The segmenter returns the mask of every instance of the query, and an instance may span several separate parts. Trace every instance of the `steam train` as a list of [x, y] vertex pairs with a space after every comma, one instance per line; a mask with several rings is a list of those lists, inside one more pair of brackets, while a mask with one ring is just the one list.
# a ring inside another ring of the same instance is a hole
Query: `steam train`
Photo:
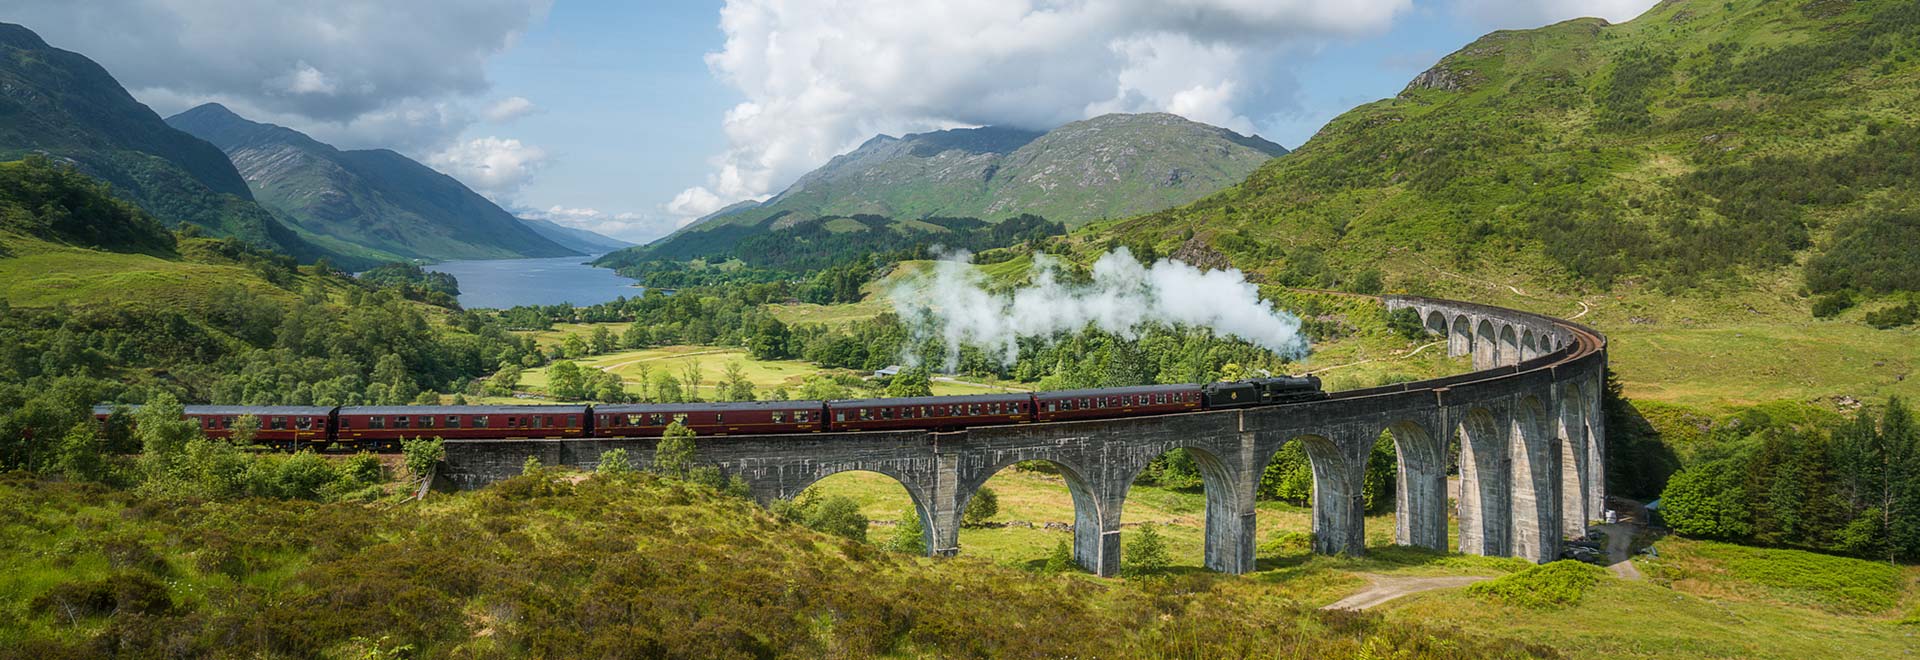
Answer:
[[[659, 437], [668, 425], [677, 421], [702, 436], [880, 430], [954, 430], [977, 426], [1114, 418], [1304, 402], [1327, 398], [1319, 378], [1282, 376], [1205, 384], [1156, 385], [1027, 393], [842, 400], [583, 405], [407, 406], [184, 406], [184, 418], [193, 421], [211, 438], [230, 438], [239, 417], [251, 416], [259, 420], [254, 442], [284, 449], [333, 446], [381, 451], [398, 450], [401, 439], [418, 437], [511, 439]], [[103, 424], [117, 407], [97, 405], [92, 412]]]

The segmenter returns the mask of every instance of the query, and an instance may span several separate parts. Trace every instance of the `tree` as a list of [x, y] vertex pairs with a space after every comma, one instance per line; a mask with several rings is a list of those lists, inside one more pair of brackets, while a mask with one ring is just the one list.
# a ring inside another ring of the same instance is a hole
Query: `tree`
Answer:
[[100, 436], [98, 426], [91, 422], [83, 422], [71, 428], [61, 439], [55, 462], [55, 470], [71, 481], [103, 481], [107, 473], [107, 463], [105, 457], [105, 444]]
[[569, 334], [564, 340], [561, 346], [562, 355], [567, 358], [578, 358], [587, 356], [592, 354], [591, 349], [587, 342], [576, 334]]
[[1066, 539], [1061, 539], [1056, 544], [1048, 556], [1044, 565], [1043, 572], [1050, 574], [1057, 574], [1075, 571], [1079, 569], [1070, 544]]
[[700, 400], [699, 390], [704, 378], [702, 367], [698, 360], [688, 360], [682, 364], [681, 373], [684, 400], [691, 402]]
[[630, 397], [626, 391], [624, 381], [617, 375], [612, 372], [592, 369], [586, 371], [592, 382], [593, 399], [605, 403], [623, 403], [629, 401]]
[[685, 477], [693, 467], [696, 455], [695, 432], [676, 420], [668, 425], [663, 431], [663, 435], [656, 447], [651, 470], [664, 476]]
[[790, 357], [789, 344], [791, 333], [788, 327], [777, 318], [767, 316], [763, 321], [757, 324], [752, 335], [748, 341], [748, 348], [754, 359], [767, 360], [776, 360]]
[[921, 555], [927, 554], [923, 525], [915, 508], [910, 507], [901, 513], [885, 546], [889, 550], [908, 554]]
[[682, 391], [679, 381], [672, 375], [663, 371], [654, 375], [653, 387], [654, 401], [662, 403], [675, 403], [684, 402], [686, 398]]
[[442, 438], [435, 437], [430, 440], [421, 438], [403, 439], [402, 444], [403, 461], [412, 477], [418, 479], [426, 478], [445, 457], [445, 451]]
[[260, 427], [259, 417], [252, 415], [242, 415], [235, 418], [229, 430], [228, 441], [237, 446], [245, 447], [253, 445]]
[[1140, 525], [1132, 542], [1125, 546], [1125, 569], [1131, 576], [1141, 576], [1164, 570], [1171, 562], [1163, 540], [1155, 524], [1148, 522]]
[[142, 460], [148, 465], [150, 475], [170, 470], [181, 458], [187, 443], [193, 439], [203, 437], [197, 423], [184, 419], [184, 407], [170, 394], [163, 392], [157, 394], [135, 413], [135, 434], [142, 448]]
[[631, 463], [627, 449], [617, 448], [602, 452], [596, 465], [595, 471], [597, 475], [615, 477], [631, 474], [635, 471]]
[[930, 375], [927, 369], [923, 367], [915, 367], [902, 370], [891, 378], [886, 388], [886, 397], [915, 397], [932, 395]]
[[969, 526], [979, 527], [985, 524], [993, 517], [999, 513], [997, 494], [991, 488], [981, 487], [968, 502], [963, 512], [963, 523]]
[[513, 363], [499, 363], [499, 369], [486, 379], [486, 393], [500, 397], [511, 397], [514, 389], [520, 387], [520, 373], [523, 369]]
[[578, 365], [571, 361], [563, 360], [547, 367], [548, 391], [555, 397], [564, 400], [578, 400], [587, 398], [588, 392], [586, 381]]
[[430, 406], [439, 405], [441, 397], [439, 393], [432, 390], [423, 390], [411, 403], [412, 405], [423, 406]]
[[736, 361], [727, 363], [720, 386], [726, 400], [731, 401], [755, 401], [755, 396], [753, 384], [747, 377], [744, 369], [740, 363]]
[[632, 349], [645, 347], [651, 343], [651, 336], [645, 324], [637, 322], [628, 327], [622, 334], [621, 339], [622, 346]]
[[823, 374], [817, 374], [806, 378], [799, 392], [799, 399], [804, 400], [826, 400], [845, 399], [851, 396], [847, 388], [838, 384], [830, 377]]
[[858, 503], [848, 496], [836, 495], [818, 501], [811, 509], [803, 524], [811, 529], [857, 541], [866, 542], [869, 522], [865, 515], [860, 512]]
[[597, 325], [591, 334], [590, 342], [594, 354], [604, 354], [613, 352], [617, 347], [616, 339], [609, 328], [603, 325]]
[[1670, 529], [1683, 535], [1726, 540], [1735, 540], [1747, 537], [1751, 531], [1746, 509], [1740, 501], [1741, 495], [1738, 480], [1744, 469], [1735, 459], [1722, 459], [1684, 469], [1671, 477], [1661, 497], [1661, 512]]

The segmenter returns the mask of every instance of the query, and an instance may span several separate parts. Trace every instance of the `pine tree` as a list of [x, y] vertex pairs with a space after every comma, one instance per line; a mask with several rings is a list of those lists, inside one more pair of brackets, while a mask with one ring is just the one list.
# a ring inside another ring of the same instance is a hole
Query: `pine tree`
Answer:
[[1126, 546], [1124, 571], [1133, 576], [1143, 576], [1163, 570], [1170, 565], [1170, 558], [1156, 524], [1149, 522], [1141, 524], [1136, 532], [1134, 540]]

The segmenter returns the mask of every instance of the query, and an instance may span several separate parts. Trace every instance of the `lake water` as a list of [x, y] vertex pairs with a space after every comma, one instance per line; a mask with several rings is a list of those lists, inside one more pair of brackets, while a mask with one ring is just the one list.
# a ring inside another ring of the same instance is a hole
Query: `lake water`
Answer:
[[555, 258], [453, 261], [425, 266], [426, 270], [451, 274], [457, 278], [461, 292], [458, 303], [467, 308], [491, 308], [502, 309], [522, 305], [548, 305], [566, 303], [585, 306], [607, 302], [622, 296], [637, 297], [645, 291], [633, 280], [617, 275], [613, 270], [587, 265], [599, 255]]

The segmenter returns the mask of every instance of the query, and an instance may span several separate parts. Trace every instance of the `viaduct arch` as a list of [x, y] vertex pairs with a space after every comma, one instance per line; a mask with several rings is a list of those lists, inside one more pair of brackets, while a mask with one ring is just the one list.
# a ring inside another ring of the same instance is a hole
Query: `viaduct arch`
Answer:
[[[1371, 448], [1383, 431], [1392, 434], [1400, 467], [1395, 512], [1395, 543], [1443, 550], [1448, 548], [1448, 445], [1458, 439], [1460, 487], [1456, 508], [1460, 534], [1450, 546], [1468, 554], [1515, 556], [1540, 563], [1558, 558], [1562, 538], [1579, 535], [1604, 512], [1604, 428], [1598, 400], [1606, 369], [1605, 337], [1580, 324], [1525, 312], [1463, 302], [1394, 295], [1383, 299], [1390, 309], [1413, 308], [1431, 334], [1444, 336], [1450, 355], [1472, 355], [1475, 371], [1457, 376], [1333, 393], [1328, 400], [1288, 405], [1119, 419], [972, 428], [953, 432], [902, 431], [711, 437], [700, 440], [699, 460], [742, 478], [761, 502], [790, 497], [829, 474], [860, 470], [886, 474], [904, 485], [920, 515], [931, 555], [955, 555], [962, 511], [973, 494], [995, 473], [1017, 462], [1036, 460], [1056, 464], [1066, 479], [1075, 506], [1074, 555], [1083, 567], [1102, 576], [1118, 573], [1121, 556], [1121, 511], [1132, 481], [1156, 457], [1174, 448], [1189, 449], [1201, 469], [1206, 495], [1205, 566], [1233, 574], [1253, 571], [1256, 539], [1255, 496], [1264, 467], [1286, 442], [1302, 441], [1312, 467], [1314, 551], [1360, 555], [1365, 549], [1362, 485]], [[578, 439], [570, 440], [448, 440], [443, 475], [464, 488], [518, 475], [526, 457], [535, 455], [545, 464], [591, 468], [603, 451], [623, 447], [640, 460], [650, 460], [654, 439]]]

